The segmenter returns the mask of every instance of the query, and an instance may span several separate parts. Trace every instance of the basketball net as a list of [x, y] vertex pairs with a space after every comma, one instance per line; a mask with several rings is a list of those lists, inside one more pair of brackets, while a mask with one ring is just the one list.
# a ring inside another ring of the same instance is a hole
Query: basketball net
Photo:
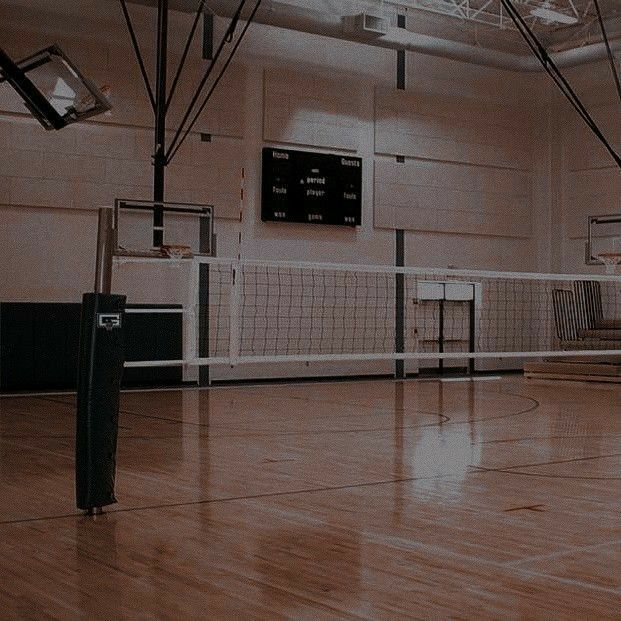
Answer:
[[621, 253], [602, 253], [596, 256], [604, 264], [607, 275], [613, 275], [620, 271], [621, 261]]

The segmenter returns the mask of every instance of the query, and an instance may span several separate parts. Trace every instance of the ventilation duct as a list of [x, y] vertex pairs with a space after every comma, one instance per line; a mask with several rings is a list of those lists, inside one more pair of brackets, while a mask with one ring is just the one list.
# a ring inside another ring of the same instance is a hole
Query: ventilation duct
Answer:
[[388, 35], [389, 25], [389, 20], [384, 17], [367, 13], [361, 13], [351, 18], [344, 17], [343, 20], [346, 28], [347, 21], [351, 20], [353, 30], [362, 36], [369, 37], [376, 37]]

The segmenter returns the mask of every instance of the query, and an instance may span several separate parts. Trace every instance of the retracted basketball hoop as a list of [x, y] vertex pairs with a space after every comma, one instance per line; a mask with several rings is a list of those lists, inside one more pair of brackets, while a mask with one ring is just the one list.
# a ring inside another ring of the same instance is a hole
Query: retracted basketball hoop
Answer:
[[[160, 259], [179, 262], [201, 256], [213, 256], [215, 247], [213, 207], [208, 205], [154, 201], [146, 200], [142, 201], [117, 199], [115, 203], [114, 234], [114, 256], [120, 259], [135, 258]], [[162, 214], [162, 226], [153, 226], [153, 215], [157, 210]], [[163, 243], [159, 245], [153, 245], [156, 231]]]
[[0, 48], [0, 83], [6, 82], [19, 94], [27, 108], [46, 130], [59, 130], [70, 124], [81, 121], [106, 112], [111, 109], [110, 103], [103, 91], [81, 73], [59, 46], [53, 45], [17, 62], [10, 57], [7, 52]]
[[588, 265], [604, 265], [608, 274], [614, 274], [621, 263], [621, 213], [601, 216], [590, 216], [588, 219], [587, 240], [585, 246], [585, 263]]

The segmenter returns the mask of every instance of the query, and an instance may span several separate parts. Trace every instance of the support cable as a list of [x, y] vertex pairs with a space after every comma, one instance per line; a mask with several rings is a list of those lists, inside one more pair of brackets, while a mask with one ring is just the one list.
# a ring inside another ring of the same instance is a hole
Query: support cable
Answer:
[[621, 168], [621, 157], [613, 148], [572, 87], [563, 75], [537, 37], [514, 6], [511, 0], [501, 0], [501, 2], [520, 33], [536, 57], [567, 99], [614, 159], [617, 165]]
[[[599, 131], [597, 126], [582, 103], [574, 92], [571, 86], [563, 77], [541, 44], [532, 32], [528, 28], [520, 15], [516, 12], [517, 20], [515, 24], [519, 32], [524, 38], [536, 57], [541, 63], [546, 71], [550, 76], [581, 117], [589, 126], [593, 131]], [[507, 9], [511, 18], [513, 19], [513, 15], [510, 9]], [[521, 26], [523, 24], [526, 29]]]
[[172, 160], [177, 152], [192, 130], [210, 99], [233, 59], [260, 7], [262, 0], [257, 0], [254, 9], [248, 18], [244, 27], [231, 53], [195, 115], [192, 121], [188, 127], [184, 132], [180, 140], [173, 149], [173, 144], [167, 156], [168, 164]]
[[140, 47], [126, 3], [126, 0], [120, 0], [121, 6], [127, 26], [133, 47], [139, 66], [147, 91], [153, 109], [155, 112], [156, 104], [154, 94], [146, 69], [142, 53]]
[[167, 99], [165, 109], [168, 110], [175, 93], [178, 82], [182, 74], [188, 54], [196, 32], [200, 19], [205, 7], [206, 0], [200, 0], [199, 4], [196, 10], [196, 15], [188, 37], [186, 43], [182, 56]]
[[617, 90], [620, 101], [621, 99], [621, 82], [610, 43], [607, 33], [602, 13], [600, 9], [599, 0], [593, 0], [602, 34], [604, 43], [606, 47], [608, 58]]
[[235, 27], [238, 22], [247, 0], [241, 0], [237, 10], [228, 28], [221, 41], [210, 65], [204, 75], [176, 132], [172, 140], [166, 155], [167, 160], [178, 142], [184, 130], [185, 125], [192, 113], [197, 102], [198, 101], [205, 86], [212, 74], [216, 64], [220, 57], [227, 42], [229, 35], [234, 32]]

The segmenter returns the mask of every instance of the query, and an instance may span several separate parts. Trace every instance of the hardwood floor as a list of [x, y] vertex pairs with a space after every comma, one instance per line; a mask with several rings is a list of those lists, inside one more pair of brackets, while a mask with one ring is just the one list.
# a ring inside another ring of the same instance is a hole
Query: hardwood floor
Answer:
[[120, 502], [95, 520], [78, 515], [73, 504], [74, 401], [72, 396], [1, 398], [0, 409], [0, 619], [226, 618], [511, 619], [621, 619], [621, 386], [559, 383], [506, 378], [496, 381], [458, 382], [357, 382], [287, 385], [123, 394], [116, 489]]

